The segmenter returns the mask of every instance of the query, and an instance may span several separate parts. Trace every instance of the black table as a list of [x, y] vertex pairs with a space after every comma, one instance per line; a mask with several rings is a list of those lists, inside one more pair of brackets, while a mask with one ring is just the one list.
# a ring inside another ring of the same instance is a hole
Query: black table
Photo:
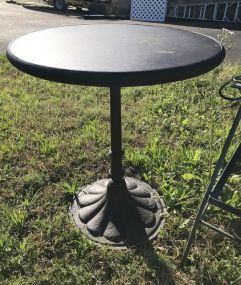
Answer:
[[120, 88], [124, 86], [135, 86], [157, 84], [187, 79], [208, 72], [220, 64], [224, 58], [225, 52], [222, 46], [212, 38], [199, 34], [181, 30], [150, 25], [130, 24], [118, 24], [103, 24], [72, 26], [49, 29], [29, 34], [18, 39], [9, 45], [7, 52], [7, 56], [11, 63], [24, 72], [45, 79], [58, 82], [73, 84], [97, 86], [105, 86], [110, 88], [111, 145], [111, 163], [110, 178], [97, 181], [93, 184], [83, 188], [73, 202], [71, 212], [77, 226], [93, 240], [99, 242], [119, 247], [140, 244], [155, 237], [164, 223], [163, 213], [166, 211], [164, 203], [155, 190], [145, 183], [132, 178], [124, 177], [122, 164], [121, 103]]

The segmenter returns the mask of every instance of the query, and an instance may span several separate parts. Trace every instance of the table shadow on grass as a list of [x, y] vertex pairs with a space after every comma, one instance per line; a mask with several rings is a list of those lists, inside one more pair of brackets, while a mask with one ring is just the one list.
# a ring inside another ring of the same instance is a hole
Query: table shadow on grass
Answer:
[[136, 248], [135, 253], [140, 256], [144, 259], [146, 264], [149, 269], [155, 272], [156, 284], [157, 285], [174, 285], [176, 284], [173, 277], [173, 271], [164, 259], [156, 253], [155, 249], [150, 241], [145, 246]]

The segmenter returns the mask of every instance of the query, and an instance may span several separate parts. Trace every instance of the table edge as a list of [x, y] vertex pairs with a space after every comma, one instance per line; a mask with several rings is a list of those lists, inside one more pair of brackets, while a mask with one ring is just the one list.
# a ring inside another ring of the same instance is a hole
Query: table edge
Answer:
[[101, 86], [105, 87], [114, 86], [140, 86], [153, 85], [184, 80], [198, 76], [210, 71], [222, 63], [225, 57], [225, 48], [220, 44], [221, 49], [220, 53], [206, 60], [194, 64], [186, 65], [179, 67], [155, 70], [145, 71], [121, 72], [104, 72], [78, 71], [45, 67], [40, 65], [33, 64], [22, 60], [18, 58], [10, 51], [11, 43], [6, 51], [6, 55], [9, 61], [17, 68], [23, 72], [36, 77], [47, 80], [62, 83], [89, 86]]

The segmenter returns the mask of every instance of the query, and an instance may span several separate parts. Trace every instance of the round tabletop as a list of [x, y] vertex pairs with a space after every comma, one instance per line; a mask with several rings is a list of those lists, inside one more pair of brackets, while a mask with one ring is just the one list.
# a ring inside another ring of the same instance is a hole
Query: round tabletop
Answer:
[[7, 56], [11, 63], [24, 72], [45, 79], [53, 81], [74, 84], [97, 86], [135, 86], [157, 84], [182, 80], [200, 75], [211, 70], [220, 64], [225, 56], [225, 50], [216, 40], [204, 35], [183, 30], [154, 25], [132, 24], [121, 24], [117, 23], [105, 24], [96, 24], [72, 26], [53, 28], [28, 34], [19, 38], [10, 44], [7, 50]]

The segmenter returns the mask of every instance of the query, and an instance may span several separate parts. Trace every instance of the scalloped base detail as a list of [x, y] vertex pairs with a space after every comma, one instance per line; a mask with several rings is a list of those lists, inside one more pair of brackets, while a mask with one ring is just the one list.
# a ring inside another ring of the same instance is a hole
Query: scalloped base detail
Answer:
[[115, 247], [128, 247], [142, 244], [147, 242], [155, 237], [164, 225], [166, 219], [161, 217], [166, 213], [166, 208], [163, 200], [159, 198], [158, 193], [147, 184], [133, 178], [127, 177], [121, 181], [115, 184], [111, 179], [106, 179], [100, 180], [86, 187], [82, 188], [73, 203], [70, 210], [71, 213], [77, 226], [93, 241]]

